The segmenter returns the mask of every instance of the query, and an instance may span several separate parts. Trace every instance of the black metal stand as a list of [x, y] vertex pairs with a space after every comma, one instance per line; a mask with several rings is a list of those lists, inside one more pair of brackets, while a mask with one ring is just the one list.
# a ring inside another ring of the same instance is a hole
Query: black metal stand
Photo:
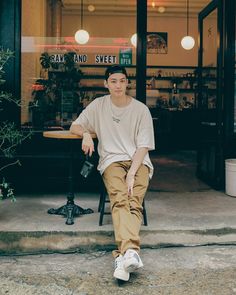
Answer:
[[74, 217], [77, 217], [84, 214], [89, 214], [94, 212], [92, 209], [88, 208], [89, 209], [84, 209], [74, 203], [74, 175], [73, 170], [74, 154], [73, 143], [73, 139], [70, 139], [70, 152], [69, 171], [69, 175], [68, 179], [69, 187], [69, 192], [67, 196], [67, 204], [66, 204], [61, 207], [57, 209], [53, 209], [53, 208], [49, 209], [48, 212], [49, 214], [62, 215], [66, 217], [67, 219], [65, 224], [70, 225], [74, 224]]

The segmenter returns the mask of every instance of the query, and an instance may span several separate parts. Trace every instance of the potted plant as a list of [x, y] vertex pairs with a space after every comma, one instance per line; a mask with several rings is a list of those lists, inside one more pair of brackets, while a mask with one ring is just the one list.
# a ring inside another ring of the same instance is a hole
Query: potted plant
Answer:
[[43, 75], [44, 79], [40, 79], [36, 82], [42, 86], [39, 91], [38, 84], [37, 88], [32, 91], [33, 100], [37, 101], [36, 106], [33, 110], [33, 118], [38, 118], [37, 122], [42, 128], [45, 122], [49, 123], [50, 121], [53, 122], [53, 116], [56, 124], [57, 124], [56, 119], [58, 113], [62, 118], [63, 101], [66, 99], [72, 103], [71, 109], [76, 113], [81, 100], [81, 92], [79, 88], [79, 83], [81, 79], [83, 74], [74, 59], [76, 52], [68, 52], [64, 54], [64, 58], [59, 62], [55, 62], [55, 59], [46, 52], [41, 54], [40, 61], [43, 71], [41, 71], [48, 74]]
[[[0, 151], [1, 159], [5, 159], [0, 162], [0, 200], [7, 198], [11, 198], [13, 202], [15, 199], [13, 189], [9, 183], [5, 180], [4, 174], [5, 170], [9, 168], [14, 165], [20, 165], [20, 161], [14, 158], [17, 146], [23, 142], [27, 138], [31, 135], [31, 131], [25, 134], [20, 130], [16, 128], [14, 122], [6, 121], [8, 122], [0, 122]], [[14, 98], [11, 93], [2, 90], [2, 86], [5, 82], [4, 77], [3, 79], [4, 73], [4, 68], [9, 59], [14, 57], [13, 52], [0, 48], [0, 112], [3, 111], [3, 103], [14, 104], [21, 106], [20, 101]], [[7, 161], [4, 160], [7, 159]]]

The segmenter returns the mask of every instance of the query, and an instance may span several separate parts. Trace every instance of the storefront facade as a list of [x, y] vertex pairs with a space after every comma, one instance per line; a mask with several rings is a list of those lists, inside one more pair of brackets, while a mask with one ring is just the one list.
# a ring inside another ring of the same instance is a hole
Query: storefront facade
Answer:
[[[126, 1], [118, 7], [109, 9], [101, 6], [89, 7], [88, 2], [51, 0], [33, 1], [3, 0], [0, 4], [0, 43], [4, 48], [8, 48], [15, 52], [15, 57], [8, 66], [6, 74], [6, 87], [24, 102], [20, 111], [13, 106], [8, 106], [0, 121], [11, 118], [26, 131], [33, 130], [34, 134], [28, 147], [23, 149], [23, 153], [37, 157], [41, 152], [38, 145], [43, 143], [42, 130], [68, 129], [71, 123], [89, 102], [97, 97], [107, 93], [103, 86], [104, 72], [107, 65], [116, 63], [126, 66], [129, 76], [129, 93], [148, 105], [152, 114], [157, 140], [157, 146], [163, 149], [173, 148], [192, 148], [198, 150], [198, 176], [213, 186], [219, 188], [224, 187], [224, 158], [236, 156], [236, 107], [235, 82], [235, 1], [206, 1], [195, 11], [190, 14], [190, 29], [196, 43], [200, 40], [191, 51], [184, 50], [180, 45], [180, 41], [185, 33], [186, 16], [185, 12], [168, 11], [168, 6], [164, 16], [154, 7], [155, 1]], [[74, 34], [82, 25], [90, 34], [90, 40], [82, 46], [75, 41]], [[137, 47], [131, 43], [131, 36], [137, 32]], [[51, 152], [55, 148], [50, 145]], [[49, 146], [45, 146], [45, 152]]]

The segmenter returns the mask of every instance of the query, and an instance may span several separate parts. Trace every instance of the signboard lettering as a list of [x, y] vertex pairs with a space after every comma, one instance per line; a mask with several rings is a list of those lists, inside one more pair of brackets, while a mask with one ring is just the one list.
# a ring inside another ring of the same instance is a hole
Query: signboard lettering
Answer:
[[[74, 62], [79, 63], [84, 63], [88, 62], [88, 56], [85, 54], [74, 54]], [[64, 56], [64, 54], [54, 54], [50, 56], [51, 62], [56, 63], [63, 63], [65, 61]]]
[[120, 65], [132, 65], [132, 49], [130, 48], [126, 48], [124, 49], [120, 49], [119, 56], [119, 61]]
[[117, 60], [115, 55], [95, 55], [95, 63], [99, 64], [98, 63], [114, 64], [116, 63], [116, 59]]
[[88, 60], [87, 55], [85, 54], [75, 54], [74, 57], [74, 61], [78, 63], [78, 62], [83, 63], [87, 62]]
[[62, 54], [55, 54], [50, 56], [51, 62], [56, 63], [60, 63], [64, 62], [64, 55]]

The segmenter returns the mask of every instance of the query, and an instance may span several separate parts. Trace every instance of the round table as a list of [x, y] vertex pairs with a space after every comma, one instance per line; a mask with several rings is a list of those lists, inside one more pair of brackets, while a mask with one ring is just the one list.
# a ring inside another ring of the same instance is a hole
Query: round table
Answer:
[[[78, 135], [72, 134], [70, 131], [66, 130], [61, 130], [57, 131], [47, 131], [43, 132], [43, 136], [48, 138], [65, 139], [82, 139], [82, 137]], [[91, 134], [92, 138], [96, 138], [96, 136], [95, 134]]]
[[[70, 146], [70, 150], [69, 173], [68, 180], [69, 188], [69, 192], [67, 196], [67, 203], [59, 208], [57, 209], [50, 208], [48, 211], [49, 214], [64, 215], [67, 219], [65, 224], [70, 225], [74, 224], [74, 217], [77, 217], [83, 214], [88, 214], [93, 213], [93, 210], [89, 208], [90, 209], [84, 209], [74, 203], [74, 178], [73, 167], [74, 155], [73, 142], [76, 140], [82, 140], [82, 137], [74, 134], [70, 133], [70, 131], [61, 130], [59, 131], [47, 131], [43, 132], [43, 136], [46, 138], [56, 139], [61, 140], [67, 140]], [[91, 134], [92, 138], [96, 138], [96, 134]]]

